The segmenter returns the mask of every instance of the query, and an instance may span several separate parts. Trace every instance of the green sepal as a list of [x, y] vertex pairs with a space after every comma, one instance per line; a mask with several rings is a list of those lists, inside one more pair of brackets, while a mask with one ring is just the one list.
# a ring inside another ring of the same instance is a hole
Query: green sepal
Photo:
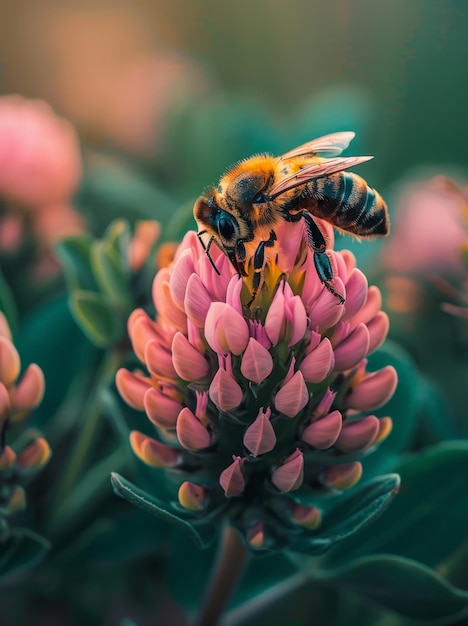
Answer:
[[445, 580], [438, 574], [417, 561], [393, 555], [383, 554], [361, 558], [335, 570], [319, 573], [319, 577], [329, 580], [340, 587], [345, 587], [386, 608], [410, 618], [433, 623], [453, 623], [454, 618], [459, 618], [468, 612], [468, 592], [459, 590]]
[[107, 296], [109, 300], [126, 313], [130, 312], [133, 306], [133, 302], [129, 286], [130, 273], [127, 266], [123, 263], [117, 251], [113, 248], [111, 244], [103, 240], [98, 240], [93, 243], [91, 247], [91, 265], [99, 287], [103, 294]]
[[88, 234], [81, 234], [67, 237], [61, 240], [56, 246], [56, 253], [62, 265], [70, 292], [71, 291], [80, 289], [85, 290], [97, 290], [97, 283], [91, 267], [91, 247], [94, 241], [92, 236]]
[[170, 503], [166, 503], [158, 500], [148, 493], [143, 491], [118, 474], [112, 472], [111, 477], [112, 486], [115, 493], [143, 510], [188, 532], [199, 548], [205, 548], [209, 546], [214, 539], [216, 534], [214, 525], [210, 522], [203, 523], [203, 521], [192, 523], [180, 517], [169, 511]]
[[43, 537], [25, 528], [14, 528], [9, 534], [6, 540], [0, 543], [0, 578], [14, 576], [38, 564], [46, 555], [52, 546], [49, 541]]
[[114, 308], [111, 302], [107, 296], [93, 291], [76, 290], [71, 293], [69, 300], [69, 306], [75, 320], [82, 330], [92, 343], [99, 347], [107, 347], [117, 343], [124, 337], [125, 327], [123, 319]]
[[103, 236], [103, 240], [110, 245], [119, 257], [122, 265], [126, 267], [128, 266], [128, 250], [132, 237], [132, 233], [128, 221], [123, 219], [114, 219], [109, 225], [105, 231]]

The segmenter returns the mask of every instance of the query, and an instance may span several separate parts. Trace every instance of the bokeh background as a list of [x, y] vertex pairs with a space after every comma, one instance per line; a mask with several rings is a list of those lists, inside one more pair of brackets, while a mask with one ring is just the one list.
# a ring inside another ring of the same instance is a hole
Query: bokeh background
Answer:
[[[195, 198], [236, 160], [264, 150], [277, 154], [320, 135], [341, 130], [357, 131], [348, 153], [376, 155], [358, 170], [387, 199], [392, 221], [392, 236], [384, 241], [359, 243], [338, 236], [337, 247], [351, 247], [370, 282], [379, 285], [391, 323], [390, 339], [402, 346], [408, 374], [395, 408], [396, 444], [418, 450], [440, 441], [467, 438], [466, 389], [468, 383], [466, 319], [447, 314], [443, 303], [468, 305], [462, 251], [467, 248], [467, 219], [468, 3], [464, 0], [238, 0], [231, 2], [216, 0], [40, 0], [0, 0], [0, 95], [14, 94], [47, 101], [57, 115], [70, 121], [78, 132], [84, 174], [71, 204], [80, 218], [65, 224], [99, 238], [115, 218], [159, 220], [164, 242], [179, 240], [187, 228], [193, 228], [192, 207]], [[152, 519], [115, 498], [108, 485], [108, 472], [114, 468], [131, 476], [127, 436], [109, 467], [101, 462], [118, 437], [110, 425], [100, 426], [75, 482], [83, 487], [75, 504], [48, 524], [48, 506], [81, 426], [80, 406], [73, 406], [65, 424], [60, 420], [73, 403], [65, 397], [66, 384], [80, 395], [79, 376], [92, 378], [103, 352], [88, 344], [68, 312], [63, 278], [50, 263], [35, 274], [28, 250], [0, 250], [1, 270], [17, 304], [19, 348], [25, 363], [36, 360], [45, 371], [49, 390], [34, 420], [54, 447], [54, 458], [30, 494], [30, 526], [57, 543], [51, 567], [40, 570], [32, 584], [2, 597], [0, 607], [16, 626], [25, 624], [37, 614], [37, 623], [129, 625], [155, 623], [186, 624], [182, 606], [194, 609], [213, 560], [213, 551], [200, 553], [175, 531], [156, 538]], [[355, 623], [346, 613], [352, 605], [356, 624], [404, 624], [397, 618], [346, 599], [334, 612], [336, 595], [318, 589], [316, 597], [296, 600], [297, 620], [317, 606], [324, 611], [317, 623], [323, 626]], [[285, 561], [279, 570], [266, 564], [251, 572], [235, 601], [241, 602], [271, 582], [295, 569]], [[48, 215], [42, 231], [32, 232], [49, 253], [56, 241], [54, 215]], [[76, 357], [57, 372], [57, 353], [65, 349]], [[45, 331], [58, 328], [54, 343]], [[279, 609], [287, 620], [291, 605]], [[405, 535], [409, 546], [415, 541], [411, 533]], [[460, 585], [468, 586], [465, 569]], [[97, 488], [88, 499], [86, 489]]]

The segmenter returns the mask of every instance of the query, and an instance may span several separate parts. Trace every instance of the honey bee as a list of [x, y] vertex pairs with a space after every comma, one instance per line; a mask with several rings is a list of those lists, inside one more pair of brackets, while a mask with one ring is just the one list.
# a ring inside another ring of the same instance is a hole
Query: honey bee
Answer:
[[[389, 222], [386, 204], [378, 192], [368, 186], [363, 177], [344, 171], [374, 157], [369, 156], [351, 157], [339, 156], [355, 136], [354, 132], [338, 132], [310, 141], [279, 156], [257, 155], [238, 162], [222, 176], [217, 187], [208, 189], [194, 204], [194, 216], [198, 226], [198, 237], [215, 271], [219, 273], [210, 255], [210, 248], [214, 242], [227, 256], [240, 275], [248, 276], [247, 268], [253, 263], [252, 296], [248, 306], [253, 302], [261, 285], [266, 257], [266, 249], [274, 247], [277, 239], [275, 229], [282, 220], [293, 222], [304, 219], [308, 243], [313, 252], [316, 271], [324, 286], [343, 304], [345, 300], [333, 287], [333, 271], [327, 252], [326, 239], [313, 217], [325, 220], [338, 230], [360, 237], [383, 236], [389, 234]], [[203, 234], [208, 236], [207, 244], [203, 240]]]

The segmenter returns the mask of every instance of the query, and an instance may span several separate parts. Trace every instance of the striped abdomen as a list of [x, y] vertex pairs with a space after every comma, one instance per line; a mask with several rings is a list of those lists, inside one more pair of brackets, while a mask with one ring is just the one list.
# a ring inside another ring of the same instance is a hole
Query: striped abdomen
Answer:
[[378, 192], [368, 186], [364, 179], [357, 175], [349, 172], [342, 172], [332, 175], [312, 180], [305, 187], [301, 196], [304, 201], [303, 207], [313, 215], [324, 219], [336, 227], [359, 236], [368, 236], [387, 235], [389, 231], [389, 222], [386, 204]]

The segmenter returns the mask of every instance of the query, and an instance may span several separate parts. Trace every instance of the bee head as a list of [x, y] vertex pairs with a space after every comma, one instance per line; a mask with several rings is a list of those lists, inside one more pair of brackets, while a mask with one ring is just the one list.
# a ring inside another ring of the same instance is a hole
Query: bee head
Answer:
[[194, 208], [194, 215], [197, 223], [219, 242], [226, 250], [233, 249], [238, 241], [246, 231], [246, 226], [243, 220], [239, 220], [238, 215], [228, 210], [221, 208], [212, 194], [207, 194], [196, 201]]

